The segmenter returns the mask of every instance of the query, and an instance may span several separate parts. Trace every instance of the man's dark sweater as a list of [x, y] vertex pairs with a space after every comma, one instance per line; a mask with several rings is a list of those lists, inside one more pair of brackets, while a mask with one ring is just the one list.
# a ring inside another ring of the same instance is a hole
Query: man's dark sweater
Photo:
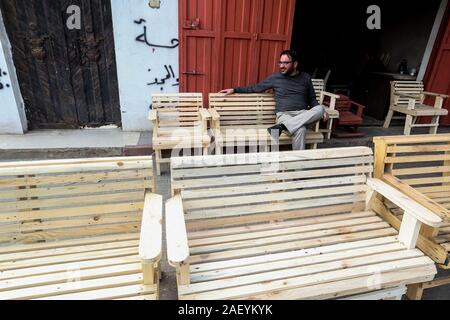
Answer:
[[258, 84], [251, 86], [234, 88], [234, 93], [258, 93], [263, 92], [269, 89], [273, 89], [274, 91], [276, 103], [276, 112], [294, 111], [312, 108], [320, 104], [317, 101], [311, 78], [307, 73], [301, 72], [295, 76], [289, 76], [278, 73], [273, 74]]

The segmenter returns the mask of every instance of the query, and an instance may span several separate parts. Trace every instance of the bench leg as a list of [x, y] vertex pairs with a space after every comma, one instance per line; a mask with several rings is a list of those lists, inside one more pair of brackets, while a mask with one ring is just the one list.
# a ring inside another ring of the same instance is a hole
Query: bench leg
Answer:
[[411, 126], [413, 122], [413, 116], [409, 115], [407, 115], [406, 118], [404, 130], [404, 135], [410, 135], [411, 131]]
[[160, 176], [161, 174], [161, 165], [162, 151], [159, 149], [158, 148], [155, 152], [155, 157], [156, 167], [157, 175]]
[[388, 128], [389, 128], [394, 112], [393, 110], [389, 110], [384, 123], [383, 127], [387, 129]]
[[328, 129], [327, 135], [327, 139], [330, 140], [333, 126], [333, 120], [335, 119], [330, 119], [327, 124], [327, 131]]
[[152, 262], [148, 263], [146, 262], [142, 262], [143, 282], [144, 285], [149, 285], [156, 284], [156, 279], [157, 279], [156, 275], [157, 273], [154, 267], [154, 263]]
[[407, 297], [411, 300], [421, 300], [423, 292], [423, 284], [421, 283], [417, 284], [415, 284], [407, 286], [407, 294], [406, 292]]
[[438, 126], [439, 122], [439, 118], [441, 117], [438, 116], [434, 116], [436, 117], [432, 117], [432, 119], [431, 124], [436, 126], [430, 127], [429, 132], [431, 134], [437, 134]]

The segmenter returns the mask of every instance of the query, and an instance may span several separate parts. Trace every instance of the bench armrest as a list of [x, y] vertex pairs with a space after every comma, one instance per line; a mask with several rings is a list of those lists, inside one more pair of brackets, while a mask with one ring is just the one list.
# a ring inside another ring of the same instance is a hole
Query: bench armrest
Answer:
[[338, 99], [340, 98], [340, 96], [326, 91], [322, 91], [322, 94], [325, 96], [327, 96], [331, 98]]
[[421, 222], [427, 225], [434, 227], [439, 227], [442, 223], [442, 219], [431, 211], [420, 204], [414, 201], [410, 198], [398, 190], [387, 184], [379, 179], [368, 178], [367, 185], [373, 190], [386, 198], [405, 211], [405, 214], [411, 215], [416, 219]]
[[435, 93], [424, 91], [423, 94], [429, 96], [440, 97], [444, 99], [447, 98], [449, 98], [449, 95]]
[[208, 110], [211, 116], [213, 121], [217, 121], [220, 120], [220, 114], [216, 111], [218, 110], [212, 109], [210, 109]]
[[408, 196], [412, 198], [417, 202], [426, 208], [430, 210], [435, 214], [439, 216], [443, 221], [450, 222], [450, 216], [449, 211], [438, 203], [431, 199], [427, 197], [423, 194], [394, 176], [390, 174], [384, 174], [381, 179], [386, 182], [390, 185], [399, 190]]
[[200, 107], [199, 112], [200, 118], [203, 120], [207, 120], [211, 118], [211, 115], [208, 110], [201, 108]]
[[157, 110], [153, 110], [155, 109], [149, 111], [148, 119], [153, 122], [157, 120]]
[[177, 195], [166, 202], [166, 226], [167, 248], [167, 253], [169, 264], [175, 267], [186, 262], [189, 256], [189, 251], [186, 227], [182, 200], [180, 195]]
[[364, 111], [365, 106], [360, 104], [353, 101], [350, 101], [351, 105], [353, 105], [357, 107], [356, 114], [357, 116], [362, 117], [363, 109]]
[[162, 196], [150, 192], [146, 192], [145, 196], [143, 213], [142, 218], [140, 239], [139, 246], [139, 253], [140, 259], [146, 263], [156, 262], [160, 260], [162, 243]]

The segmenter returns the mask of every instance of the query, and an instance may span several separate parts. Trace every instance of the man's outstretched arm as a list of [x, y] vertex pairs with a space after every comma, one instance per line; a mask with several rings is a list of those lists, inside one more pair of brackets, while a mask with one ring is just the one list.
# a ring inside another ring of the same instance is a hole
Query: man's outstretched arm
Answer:
[[272, 76], [270, 76], [261, 82], [255, 85], [243, 87], [239, 87], [226, 89], [220, 91], [219, 93], [223, 93], [227, 95], [229, 94], [238, 93], [260, 93], [273, 88], [273, 81]]

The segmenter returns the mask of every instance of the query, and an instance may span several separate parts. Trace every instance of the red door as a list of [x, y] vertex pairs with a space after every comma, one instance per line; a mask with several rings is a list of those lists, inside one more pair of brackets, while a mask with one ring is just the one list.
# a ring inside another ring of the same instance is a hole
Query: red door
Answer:
[[[433, 52], [424, 80], [426, 91], [428, 91], [450, 95], [450, 17], [450, 3], [449, 1], [441, 26]], [[441, 124], [446, 125], [450, 125], [450, 115], [445, 117], [441, 117]], [[450, 99], [447, 98], [444, 102], [444, 107], [450, 111]]]
[[179, 0], [180, 20], [180, 68], [181, 74], [180, 89], [184, 92], [203, 92], [206, 101], [209, 92], [216, 92], [223, 88], [256, 83], [277, 70], [278, 55], [282, 50], [290, 47], [295, 6], [295, 0]]

